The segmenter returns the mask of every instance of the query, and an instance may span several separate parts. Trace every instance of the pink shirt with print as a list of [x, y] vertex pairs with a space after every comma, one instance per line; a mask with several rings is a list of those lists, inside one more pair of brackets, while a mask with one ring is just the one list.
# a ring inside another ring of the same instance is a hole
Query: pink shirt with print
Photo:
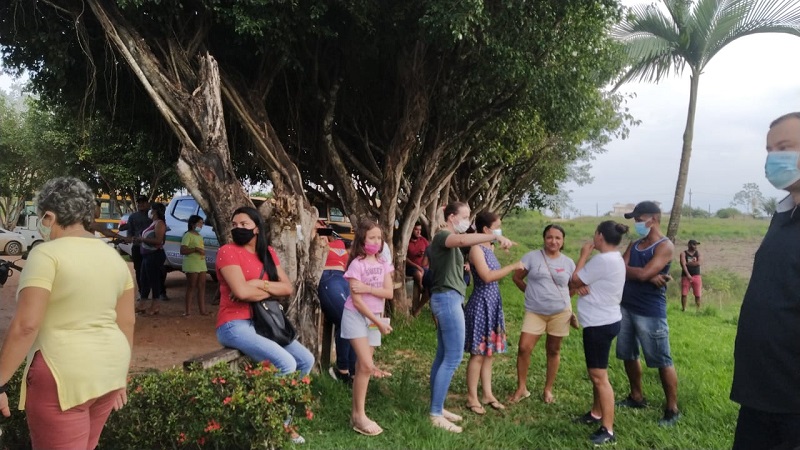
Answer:
[[[394, 268], [390, 263], [382, 261], [379, 257], [369, 262], [366, 258], [356, 258], [350, 264], [344, 275], [344, 279], [355, 279], [374, 288], [383, 288], [386, 274], [393, 272]], [[362, 299], [371, 312], [376, 313], [383, 313], [384, 309], [385, 299], [377, 297], [372, 294], [361, 294]], [[344, 307], [353, 311], [357, 311], [353, 303], [352, 294], [347, 299]]]

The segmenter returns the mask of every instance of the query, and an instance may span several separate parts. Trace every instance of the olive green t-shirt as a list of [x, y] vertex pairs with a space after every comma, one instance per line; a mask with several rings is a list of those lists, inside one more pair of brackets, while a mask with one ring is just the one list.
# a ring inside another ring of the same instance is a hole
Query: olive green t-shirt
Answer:
[[464, 257], [460, 248], [450, 248], [446, 247], [445, 242], [447, 238], [451, 233], [449, 230], [441, 230], [432, 239], [429, 252], [430, 256], [429, 267], [433, 275], [433, 284], [432, 293], [438, 293], [445, 292], [449, 290], [454, 290], [464, 296], [466, 291], [466, 284], [463, 277], [464, 263]]

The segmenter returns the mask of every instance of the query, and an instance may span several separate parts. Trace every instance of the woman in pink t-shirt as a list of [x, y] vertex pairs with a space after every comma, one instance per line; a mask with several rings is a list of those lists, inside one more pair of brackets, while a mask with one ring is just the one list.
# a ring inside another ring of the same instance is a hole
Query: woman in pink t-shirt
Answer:
[[378, 256], [384, 244], [381, 230], [376, 222], [370, 219], [362, 219], [356, 228], [347, 269], [344, 275], [350, 285], [350, 295], [345, 302], [341, 325], [341, 338], [349, 339], [356, 354], [356, 372], [353, 382], [353, 395], [351, 419], [351, 425], [356, 432], [371, 436], [380, 434], [383, 430], [377, 423], [368, 418], [365, 412], [365, 403], [369, 379], [375, 369], [373, 358], [374, 346], [380, 345], [380, 336], [390, 333], [392, 329], [387, 320], [383, 318], [385, 300], [393, 297], [392, 264]]

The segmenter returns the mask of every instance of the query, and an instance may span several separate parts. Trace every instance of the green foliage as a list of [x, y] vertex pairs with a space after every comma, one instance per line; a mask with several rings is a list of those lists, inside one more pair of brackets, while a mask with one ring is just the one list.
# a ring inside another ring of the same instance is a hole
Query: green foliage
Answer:
[[742, 205], [747, 213], [751, 214], [755, 217], [759, 215], [760, 208], [764, 201], [763, 195], [760, 191], [758, 184], [754, 183], [745, 183], [742, 190], [736, 193], [732, 202], [731, 206]]
[[722, 219], [737, 218], [742, 216], [742, 212], [732, 206], [727, 208], [723, 208], [719, 210], [715, 213], [715, 216]]
[[762, 200], [761, 205], [760, 205], [766, 217], [770, 217], [775, 214], [779, 203], [777, 198], [773, 197], [769, 197]]
[[[128, 404], [120, 410], [112, 413], [102, 433], [99, 448], [117, 450], [151, 448], [167, 449], [215, 448], [220, 449], [281, 448], [288, 444], [289, 435], [284, 431], [283, 422], [286, 417], [301, 415], [309, 420], [313, 418], [310, 382], [310, 377], [297, 375], [280, 377], [276, 376], [277, 370], [270, 366], [246, 366], [241, 370], [233, 370], [224, 363], [210, 369], [189, 371], [173, 369], [162, 372], [152, 372], [131, 376], [128, 385]], [[29, 448], [28, 430], [23, 413], [15, 412], [3, 425], [3, 442], [12, 449]], [[21, 380], [21, 369], [10, 383], [16, 387]], [[15, 405], [16, 399], [10, 398], [11, 405]]]
[[682, 209], [682, 214], [684, 217], [701, 218], [707, 218], [712, 215], [707, 210], [700, 208], [696, 208], [692, 207], [685, 203]]

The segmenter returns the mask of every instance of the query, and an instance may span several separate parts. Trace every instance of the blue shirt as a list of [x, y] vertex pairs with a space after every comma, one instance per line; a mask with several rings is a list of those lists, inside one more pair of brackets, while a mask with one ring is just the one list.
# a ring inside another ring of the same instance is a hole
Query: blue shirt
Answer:
[[[627, 279], [625, 282], [621, 305], [630, 312], [639, 315], [649, 317], [666, 318], [666, 286], [658, 287], [648, 281], [642, 281]], [[639, 245], [643, 240], [638, 240], [631, 246], [628, 266], [642, 268], [653, 258], [656, 247], [668, 238], [664, 237], [645, 249], [639, 249]], [[671, 262], [668, 262], [659, 273], [668, 274]]]

